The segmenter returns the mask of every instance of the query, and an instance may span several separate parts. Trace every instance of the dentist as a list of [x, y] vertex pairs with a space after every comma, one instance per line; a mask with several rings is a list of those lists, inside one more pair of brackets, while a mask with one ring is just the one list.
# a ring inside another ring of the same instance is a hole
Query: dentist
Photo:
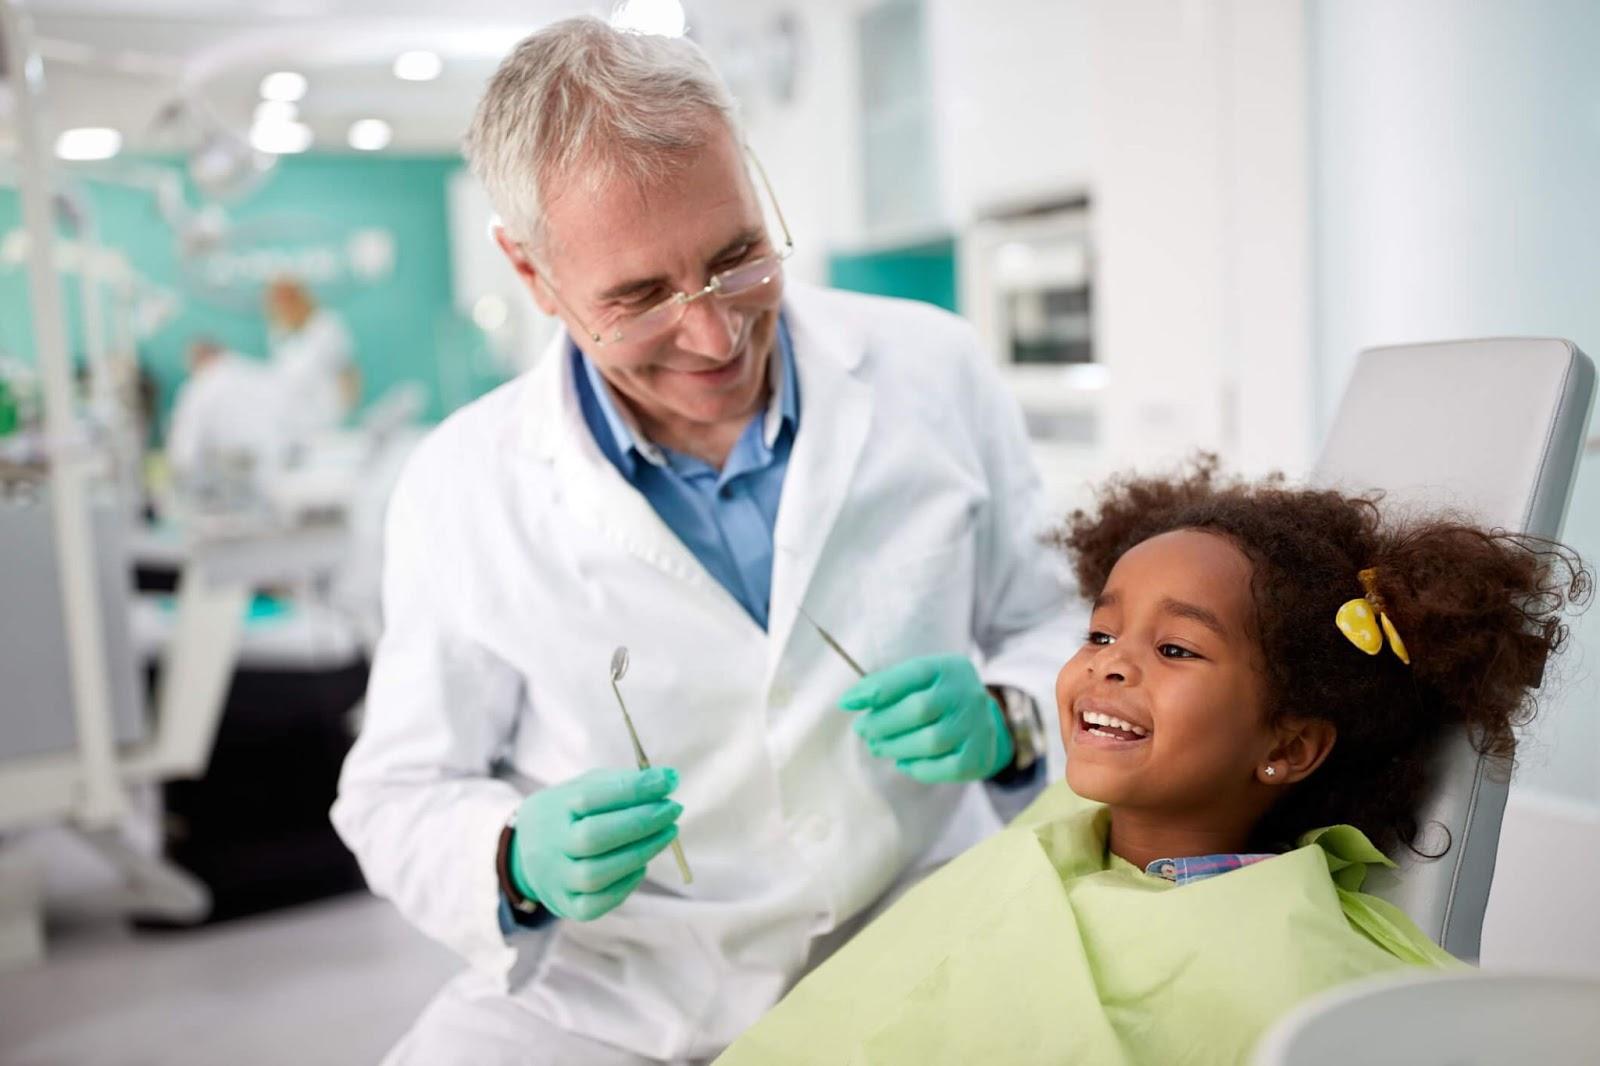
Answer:
[[[377, 893], [468, 962], [389, 1056], [389, 1063], [647, 1064], [713, 1057], [901, 887], [989, 832], [1043, 783], [1041, 716], [1060, 660], [1079, 638], [1066, 630], [1064, 576], [1037, 537], [1045, 518], [1019, 411], [966, 324], [924, 305], [809, 288], [783, 276], [793, 239], [759, 165], [744, 147], [732, 100], [696, 45], [576, 18], [524, 39], [490, 81], [467, 138], [468, 155], [504, 222], [494, 235], [536, 304], [566, 328], [532, 371], [453, 415], [416, 450], [392, 500], [385, 547], [384, 620], [360, 735], [345, 767], [333, 818]], [[640, 771], [609, 685], [616, 646], [630, 649], [625, 698], [654, 770]], [[860, 681], [800, 613], [804, 609], [870, 672]], [[679, 841], [694, 875], [686, 885], [666, 846]]]

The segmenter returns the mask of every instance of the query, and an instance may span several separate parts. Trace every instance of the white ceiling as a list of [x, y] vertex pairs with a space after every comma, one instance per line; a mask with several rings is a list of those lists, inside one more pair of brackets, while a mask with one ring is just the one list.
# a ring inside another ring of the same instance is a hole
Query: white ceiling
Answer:
[[[351, 121], [371, 117], [387, 120], [395, 131], [390, 153], [454, 153], [485, 81], [514, 41], [557, 17], [610, 11], [607, 0], [255, 0], [36, 0], [26, 4], [45, 63], [47, 119], [51, 132], [77, 126], [113, 126], [124, 134], [126, 150], [164, 151], [180, 148], [171, 130], [163, 135], [153, 122], [165, 104], [180, 98], [202, 99], [227, 125], [241, 132], [248, 129], [262, 75], [278, 69], [295, 69], [308, 77], [309, 90], [300, 107], [301, 118], [316, 134], [315, 150], [346, 151], [345, 136]], [[401, 82], [390, 72], [394, 55], [414, 47], [434, 50], [445, 59], [442, 77], [426, 83]], [[688, 0], [691, 17], [709, 5]]]

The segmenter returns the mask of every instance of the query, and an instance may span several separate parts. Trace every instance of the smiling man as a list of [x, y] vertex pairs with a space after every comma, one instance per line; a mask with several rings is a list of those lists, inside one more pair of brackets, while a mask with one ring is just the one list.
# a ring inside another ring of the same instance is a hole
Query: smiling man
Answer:
[[[333, 817], [377, 892], [471, 964], [434, 1002], [391, 1055], [390, 1063], [638, 1063], [694, 1061], [714, 1055], [918, 874], [989, 832], [1042, 785], [1040, 701], [1048, 698], [1059, 653], [1082, 636], [1066, 632], [1062, 573], [1037, 538], [1043, 516], [1019, 412], [964, 323], [927, 306], [815, 289], [784, 278], [794, 239], [761, 166], [745, 146], [728, 92], [692, 42], [622, 33], [587, 19], [557, 23], [522, 42], [490, 81], [468, 137], [468, 153], [503, 222], [494, 236], [535, 302], [566, 328], [533, 371], [452, 416], [416, 451], [391, 503], [385, 559], [385, 632], [376, 656], [362, 733], [347, 763]], [[656, 768], [638, 770], [619, 696]], [[612, 692], [612, 651], [622, 645], [631, 664]], [[676, 841], [688, 866], [662, 853]]]
[[565, 314], [577, 327], [586, 362], [621, 400], [617, 407], [634, 413], [643, 435], [659, 445], [720, 468], [771, 388], [770, 359], [777, 341], [783, 258], [792, 245], [775, 246], [766, 233], [760, 201], [746, 174], [743, 155], [729, 130], [711, 127], [697, 157], [682, 162], [669, 180], [639, 186], [627, 181], [611, 181], [592, 191], [581, 188], [553, 198], [546, 209], [546, 225], [561, 232], [560, 244], [544, 247], [542, 259], [501, 229], [496, 237], [546, 314]]

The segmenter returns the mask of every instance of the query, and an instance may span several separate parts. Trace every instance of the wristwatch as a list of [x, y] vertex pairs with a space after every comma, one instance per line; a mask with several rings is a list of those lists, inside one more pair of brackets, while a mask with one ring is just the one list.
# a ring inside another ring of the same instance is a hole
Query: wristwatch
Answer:
[[1036, 701], [1022, 690], [1009, 686], [990, 686], [990, 691], [996, 699], [1013, 742], [1014, 752], [1012, 763], [998, 774], [995, 779], [1006, 779], [1029, 774], [1036, 763], [1044, 758], [1045, 736], [1041, 715]]
[[510, 850], [513, 844], [517, 810], [513, 810], [502, 828], [498, 842], [496, 856], [496, 873], [502, 895], [513, 913], [513, 917], [520, 921], [540, 915], [541, 908], [538, 901], [524, 896], [518, 889], [510, 872]]

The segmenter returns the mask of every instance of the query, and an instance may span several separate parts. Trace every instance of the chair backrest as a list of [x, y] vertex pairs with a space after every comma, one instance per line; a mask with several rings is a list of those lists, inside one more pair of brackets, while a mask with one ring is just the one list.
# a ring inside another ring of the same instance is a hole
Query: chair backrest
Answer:
[[[1449, 508], [1487, 525], [1547, 537], [1558, 537], [1568, 506], [1595, 391], [1595, 366], [1573, 343], [1556, 339], [1508, 338], [1377, 348], [1361, 352], [1312, 478], [1317, 483], [1355, 491], [1383, 488], [1389, 507]], [[1444, 743], [1436, 756], [1434, 783], [1418, 819], [1425, 829], [1418, 849], [1431, 854], [1449, 848], [1440, 858], [1426, 861], [1406, 850], [1396, 856], [1400, 871], [1373, 878], [1368, 888], [1399, 906], [1444, 948], [1460, 958], [1475, 959], [1494, 866], [1509, 777], [1508, 769], [1479, 757], [1464, 733]]]

